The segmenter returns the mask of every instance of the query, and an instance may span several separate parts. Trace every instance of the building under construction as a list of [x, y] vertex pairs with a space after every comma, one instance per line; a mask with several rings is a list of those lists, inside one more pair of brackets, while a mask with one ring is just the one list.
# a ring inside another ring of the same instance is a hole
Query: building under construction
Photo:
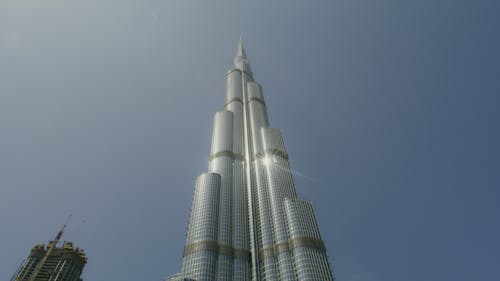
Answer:
[[88, 259], [82, 249], [74, 248], [72, 242], [64, 242], [61, 247], [57, 247], [55, 241], [50, 241], [47, 246], [40, 244], [33, 247], [29, 256], [26, 260], [13, 279], [15, 281], [81, 281], [80, 275]]
[[12, 277], [10, 281], [82, 281], [80, 276], [87, 261], [87, 257], [82, 249], [73, 247], [73, 243], [65, 241], [61, 247], [57, 246], [71, 217], [71, 214], [66, 222], [56, 236], [54, 240], [50, 241], [47, 245], [39, 244], [33, 247], [29, 256], [22, 265]]

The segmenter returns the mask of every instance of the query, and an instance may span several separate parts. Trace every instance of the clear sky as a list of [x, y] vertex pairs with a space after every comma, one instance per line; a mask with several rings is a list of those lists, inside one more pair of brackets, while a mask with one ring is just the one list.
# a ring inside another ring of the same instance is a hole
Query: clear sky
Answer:
[[0, 280], [8, 280], [35, 243], [44, 243], [53, 238], [69, 213], [74, 214], [64, 238], [85, 249], [90, 259], [83, 273], [84, 280], [157, 281], [179, 271], [195, 177], [207, 168], [213, 113], [223, 107], [226, 71], [231, 68], [237, 42], [242, 33], [256, 79], [263, 85], [272, 126], [283, 129], [300, 196], [312, 201], [338, 281], [388, 281], [497, 280], [500, 257], [500, 146], [500, 38], [499, 1], [423, 0], [278, 1], [54, 0], [1, 0], [0, 11]]

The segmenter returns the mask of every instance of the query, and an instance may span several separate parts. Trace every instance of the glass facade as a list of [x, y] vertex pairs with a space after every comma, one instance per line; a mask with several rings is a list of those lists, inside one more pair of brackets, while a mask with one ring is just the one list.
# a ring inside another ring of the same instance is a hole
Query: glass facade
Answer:
[[261, 86], [255, 81], [243, 46], [240, 41], [234, 61], [234, 68], [227, 73], [226, 92], [224, 111], [215, 113], [208, 172], [198, 177], [195, 187], [186, 243], [184, 250], [182, 272], [168, 280], [195, 280], [202, 281], [225, 280], [250, 280], [257, 281], [270, 280], [302, 281], [309, 280], [334, 280], [311, 204], [298, 198], [288, 160], [288, 156], [280, 130], [269, 127], [266, 104]]

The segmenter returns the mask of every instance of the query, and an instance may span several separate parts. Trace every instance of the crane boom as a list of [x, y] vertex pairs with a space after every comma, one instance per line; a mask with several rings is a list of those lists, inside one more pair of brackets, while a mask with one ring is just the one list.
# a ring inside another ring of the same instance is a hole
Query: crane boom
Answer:
[[42, 259], [37, 265], [35, 269], [27, 281], [34, 281], [44, 264], [56, 246], [63, 234], [65, 229], [69, 222], [72, 216], [70, 213], [64, 224], [57, 234], [54, 240], [50, 241], [47, 246], [47, 251]]

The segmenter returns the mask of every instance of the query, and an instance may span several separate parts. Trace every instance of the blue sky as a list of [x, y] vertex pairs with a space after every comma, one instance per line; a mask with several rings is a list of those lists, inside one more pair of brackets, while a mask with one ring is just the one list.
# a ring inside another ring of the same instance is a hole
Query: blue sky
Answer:
[[392, 1], [388, 0], [316, 1], [115, 1], [4, 0], [0, 4], [0, 280], [8, 280], [33, 245], [51, 240], [69, 213], [74, 214], [64, 238], [85, 249], [90, 259], [83, 273], [84, 280], [159, 280], [179, 271], [195, 176], [206, 170], [213, 113], [223, 107], [225, 73], [231, 66], [238, 38], [242, 34], [256, 79], [263, 85], [272, 126], [283, 129], [299, 194], [313, 203], [337, 279], [345, 281], [495, 280], [497, 263], [500, 259], [499, 190], [500, 183], [499, 114], [500, 75], [499, 4], [495, 1]]

